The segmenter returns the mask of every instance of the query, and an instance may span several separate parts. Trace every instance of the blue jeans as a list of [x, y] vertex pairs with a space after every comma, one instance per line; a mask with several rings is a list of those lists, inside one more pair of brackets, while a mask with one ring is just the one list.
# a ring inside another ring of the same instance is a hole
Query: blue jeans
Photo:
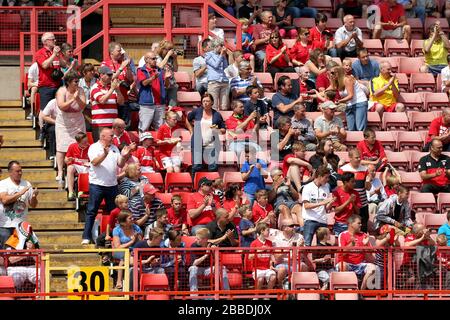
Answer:
[[327, 224], [322, 223], [312, 220], [306, 220], [304, 224], [303, 237], [304, 235], [305, 245], [307, 246], [311, 246], [311, 243], [314, 235], [317, 229], [321, 227], [327, 227]]
[[425, 25], [426, 11], [425, 7], [418, 6], [416, 5], [413, 9], [416, 16], [416, 17], [420, 19], [423, 25]]
[[297, 7], [289, 7], [289, 8], [293, 15], [293, 18], [307, 17], [311, 18], [315, 18], [317, 13], [317, 9], [310, 7], [305, 7], [302, 9], [301, 9]]
[[85, 227], [83, 233], [83, 239], [91, 240], [92, 236], [92, 230], [97, 213], [100, 205], [103, 199], [105, 199], [106, 207], [106, 211], [109, 212], [113, 210], [116, 207], [115, 202], [115, 198], [118, 194], [118, 190], [117, 186], [113, 186], [109, 187], [90, 184], [89, 187], [89, 200], [87, 208], [86, 217]]
[[253, 194], [245, 193], [246, 196], [249, 202], [250, 206], [250, 208], [253, 208], [253, 204], [255, 200], [255, 194]]
[[348, 131], [364, 131], [367, 125], [368, 101], [365, 102], [357, 103], [353, 105], [347, 106], [346, 111], [346, 115], [347, 121]]
[[348, 225], [344, 223], [339, 222], [335, 222], [334, 226], [333, 227], [333, 231], [335, 235], [335, 236], [339, 236], [339, 234], [343, 232], [348, 230]]
[[38, 88], [38, 92], [40, 95], [40, 110], [42, 110], [47, 106], [48, 102], [55, 98], [56, 92], [58, 89], [59, 88], [45, 87], [40, 87]]

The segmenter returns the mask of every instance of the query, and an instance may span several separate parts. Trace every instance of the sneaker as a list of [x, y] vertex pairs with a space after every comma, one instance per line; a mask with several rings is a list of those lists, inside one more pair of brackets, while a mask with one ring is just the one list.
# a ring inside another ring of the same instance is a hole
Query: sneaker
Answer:
[[89, 245], [90, 244], [90, 240], [88, 239], [83, 239], [81, 243], [83, 245]]
[[43, 131], [40, 131], [38, 139], [39, 141], [43, 142], [44, 138], [44, 134]]
[[31, 112], [26, 118], [26, 120], [32, 120], [33, 116]]
[[50, 155], [49, 160], [51, 160], [51, 161], [55, 159], [55, 156], [51, 156]]
[[68, 195], [68, 201], [75, 201], [76, 197], [74, 192], [70, 192]]
[[82, 195], [85, 193], [81, 191], [77, 193], [79, 194], [78, 195], [77, 194], [78, 198], [82, 196]]

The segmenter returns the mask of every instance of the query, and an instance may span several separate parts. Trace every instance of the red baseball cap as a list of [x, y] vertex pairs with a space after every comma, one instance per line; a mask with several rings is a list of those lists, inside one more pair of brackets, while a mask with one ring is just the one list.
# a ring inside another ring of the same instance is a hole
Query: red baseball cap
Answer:
[[146, 193], [150, 194], [154, 194], [157, 193], [158, 189], [156, 189], [153, 185], [149, 184], [145, 184], [147, 185], [144, 185], [143, 190], [144, 194]]

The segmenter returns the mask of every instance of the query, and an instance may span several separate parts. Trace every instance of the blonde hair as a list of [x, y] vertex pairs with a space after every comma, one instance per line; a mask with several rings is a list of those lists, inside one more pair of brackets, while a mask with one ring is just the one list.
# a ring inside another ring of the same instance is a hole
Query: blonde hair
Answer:
[[218, 188], [222, 183], [223, 185], [223, 180], [224, 179], [218, 178], [214, 180], [212, 186], [214, 188]]
[[321, 241], [325, 239], [325, 238], [329, 233], [329, 229], [325, 227], [319, 227], [316, 231], [316, 233], [317, 241]]
[[119, 207], [119, 203], [126, 202], [128, 202], [128, 197], [122, 194], [120, 194], [115, 197], [115, 203], [117, 207]]
[[130, 163], [130, 165], [129, 163], [125, 169], [125, 173], [128, 178], [129, 176], [131, 171], [134, 170], [138, 171], [138, 167], [137, 166], [135, 163]]
[[205, 228], [201, 228], [197, 230], [195, 234], [197, 238], [202, 239], [209, 239], [210, 237], [210, 233], [209, 229]]
[[345, 73], [344, 69], [340, 66], [338, 67], [334, 67], [337, 71], [337, 75], [335, 83], [335, 85], [339, 91], [341, 91], [345, 89], [345, 82], [344, 84]]
[[[174, 46], [174, 45], [171, 41], [164, 39], [159, 42], [159, 48], [157, 49], [157, 53], [160, 57], [165, 58], [161, 56], [163, 55], [162, 54], [163, 50], [168, 48], [173, 48]], [[169, 50], [171, 49], [167, 49]]]
[[444, 234], [439, 234], [436, 238], [436, 242], [438, 245], [439, 246], [447, 246], [447, 240], [448, 242], [446, 235]]
[[167, 111], [165, 114], [165, 118], [166, 120], [172, 117], [177, 117], [178, 120], [178, 114], [176, 112], [172, 111]]
[[386, 185], [391, 188], [394, 184], [396, 184], [400, 182], [399, 178], [396, 176], [392, 175], [386, 178]]
[[242, 25], [247, 24], [248, 25], [249, 24], [249, 20], [246, 18], [241, 18], [238, 20]]

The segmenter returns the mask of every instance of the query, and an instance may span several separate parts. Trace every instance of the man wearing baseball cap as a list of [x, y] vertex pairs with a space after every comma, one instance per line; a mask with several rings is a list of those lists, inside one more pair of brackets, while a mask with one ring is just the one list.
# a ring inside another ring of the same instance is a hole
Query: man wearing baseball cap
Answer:
[[156, 221], [156, 211], [165, 208], [163, 203], [160, 199], [155, 196], [158, 191], [152, 184], [146, 184], [143, 188], [143, 196], [144, 210], [141, 216], [136, 218], [136, 224], [140, 226], [143, 231], [143, 233], [148, 226]]
[[124, 103], [124, 98], [119, 89], [120, 81], [116, 79], [112, 81], [113, 72], [108, 66], [101, 66], [98, 70], [100, 77], [96, 84], [95, 83], [91, 91], [92, 115], [92, 133], [95, 142], [99, 139], [99, 135], [101, 127], [112, 127], [114, 120], [118, 115], [118, 105]]
[[215, 220], [215, 211], [219, 208], [221, 208], [220, 199], [215, 195], [213, 195], [213, 191], [212, 186], [213, 181], [203, 176], [199, 181], [199, 191], [195, 193], [190, 197], [187, 205], [188, 217], [188, 221], [192, 227], [191, 234], [195, 235], [196, 230], [206, 227], [207, 224]]
[[141, 168], [141, 173], [154, 173], [158, 168], [159, 170], [159, 165], [155, 157], [155, 153], [153, 137], [150, 132], [145, 132], [140, 135], [140, 142], [142, 145], [138, 147], [134, 155], [139, 161]]
[[314, 122], [314, 128], [316, 136], [319, 140], [326, 139], [331, 139], [332, 141], [334, 150], [339, 151], [344, 151], [348, 150], [344, 142], [346, 138], [346, 132], [342, 121], [339, 117], [335, 116], [335, 112], [338, 107], [331, 101], [326, 101], [319, 106], [322, 110], [323, 114], [317, 118]]

